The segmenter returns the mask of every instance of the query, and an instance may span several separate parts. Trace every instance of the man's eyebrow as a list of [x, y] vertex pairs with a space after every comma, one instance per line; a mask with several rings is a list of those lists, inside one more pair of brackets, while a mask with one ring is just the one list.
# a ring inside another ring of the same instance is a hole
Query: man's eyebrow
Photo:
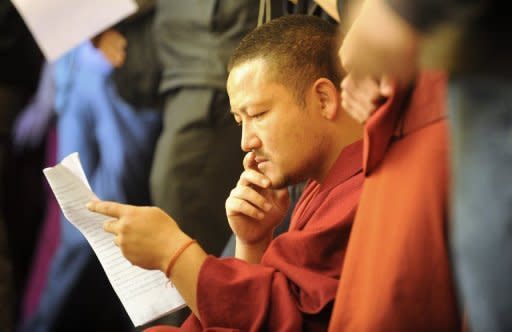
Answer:
[[234, 109], [230, 108], [230, 112], [233, 116], [238, 115], [239, 115], [239, 113], [247, 114], [246, 109], [244, 106], [243, 108], [239, 109], [239, 112], [236, 112], [232, 110]]

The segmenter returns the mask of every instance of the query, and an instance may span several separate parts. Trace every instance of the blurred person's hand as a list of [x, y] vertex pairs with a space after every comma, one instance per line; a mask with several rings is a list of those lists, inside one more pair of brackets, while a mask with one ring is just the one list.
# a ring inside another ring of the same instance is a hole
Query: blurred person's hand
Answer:
[[394, 87], [393, 81], [387, 77], [383, 77], [381, 80], [377, 80], [368, 76], [360, 77], [350, 72], [343, 80], [341, 84], [341, 92], [342, 106], [345, 111], [351, 115], [354, 119], [360, 123], [365, 123], [374, 111], [392, 94]]
[[232, 190], [226, 202], [226, 211], [228, 220], [231, 228], [239, 241], [248, 246], [261, 244], [263, 242], [263, 247], [270, 242], [274, 228], [282, 222], [287, 212], [290, 202], [287, 188], [278, 190], [271, 189], [271, 185], [270, 180], [257, 169], [257, 164], [255, 160], [254, 152], [248, 152], [244, 158], [244, 171], [241, 175], [236, 187]]
[[344, 68], [347, 72], [355, 74], [359, 77], [395, 77], [399, 85], [406, 85], [413, 81], [418, 69], [419, 45], [420, 35], [400, 17], [382, 0], [367, 0], [362, 6], [359, 13], [347, 34], [339, 51], [339, 55]]
[[110, 29], [103, 32], [97, 36], [93, 40], [93, 44], [104, 56], [114, 67], [121, 67], [124, 63], [126, 56], [125, 48], [126, 50], [127, 40], [121, 33], [114, 29]]

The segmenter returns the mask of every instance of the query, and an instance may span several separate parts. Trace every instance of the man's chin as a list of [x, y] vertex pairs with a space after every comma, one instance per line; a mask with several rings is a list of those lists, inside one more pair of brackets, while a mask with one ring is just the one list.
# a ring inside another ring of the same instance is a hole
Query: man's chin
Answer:
[[288, 187], [291, 184], [287, 177], [273, 177], [269, 176], [269, 177], [271, 181], [271, 188], [275, 190], [283, 189]]
[[290, 185], [293, 184], [290, 177], [286, 174], [284, 174], [278, 171], [274, 164], [273, 164], [267, 162], [262, 165], [264, 166], [259, 168], [260, 172], [261, 172], [270, 179], [271, 183], [271, 188], [277, 190], [286, 188]]

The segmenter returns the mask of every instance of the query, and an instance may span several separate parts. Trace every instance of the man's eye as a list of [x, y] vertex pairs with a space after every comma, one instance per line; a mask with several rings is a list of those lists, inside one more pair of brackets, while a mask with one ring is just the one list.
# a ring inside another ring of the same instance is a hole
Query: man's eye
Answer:
[[252, 116], [252, 118], [257, 119], [262, 117], [265, 113], [266, 112], [262, 112], [258, 113]]

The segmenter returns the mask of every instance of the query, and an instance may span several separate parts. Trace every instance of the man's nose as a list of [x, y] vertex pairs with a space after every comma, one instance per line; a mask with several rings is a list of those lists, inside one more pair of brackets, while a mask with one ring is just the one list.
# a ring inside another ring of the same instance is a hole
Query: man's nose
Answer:
[[242, 127], [241, 149], [245, 152], [248, 152], [258, 147], [258, 140], [256, 136], [252, 130], [251, 130], [250, 126], [244, 123], [243, 122]]

